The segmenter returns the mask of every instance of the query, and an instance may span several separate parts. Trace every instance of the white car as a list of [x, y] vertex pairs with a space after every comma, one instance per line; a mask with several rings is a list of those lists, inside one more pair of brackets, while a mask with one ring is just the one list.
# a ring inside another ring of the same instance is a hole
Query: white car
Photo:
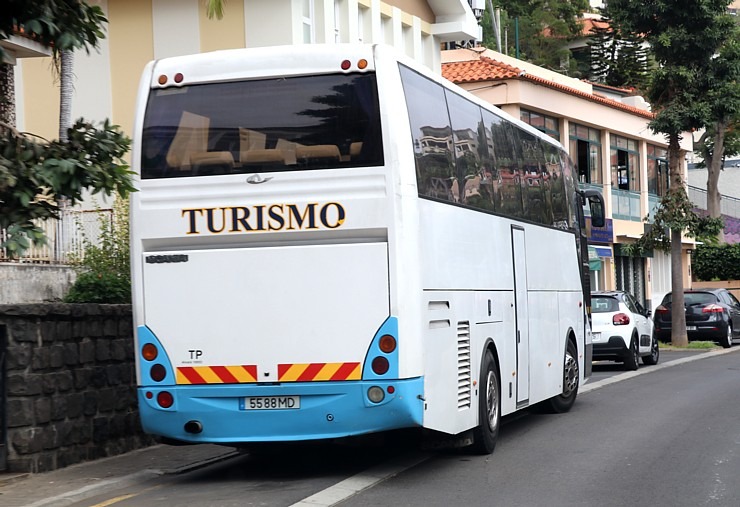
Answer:
[[649, 310], [645, 310], [631, 294], [621, 291], [592, 292], [591, 299], [592, 331], [593, 335], [593, 360], [609, 360], [623, 362], [626, 370], [637, 370], [640, 356], [644, 365], [654, 365], [658, 363], [659, 357], [659, 343], [653, 332], [653, 323]]

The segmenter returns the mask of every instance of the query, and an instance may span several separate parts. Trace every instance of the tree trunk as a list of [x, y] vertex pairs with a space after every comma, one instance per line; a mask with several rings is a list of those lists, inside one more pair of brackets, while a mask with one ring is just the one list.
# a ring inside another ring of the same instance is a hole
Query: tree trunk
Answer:
[[14, 83], [14, 65], [0, 62], [0, 122], [4, 123], [13, 127], [17, 126], [16, 125], [15, 88]]
[[59, 128], [59, 139], [62, 141], [68, 141], [68, 130], [72, 125], [71, 114], [73, 90], [73, 74], [74, 54], [72, 50], [63, 50], [60, 54], [60, 105]]
[[[671, 243], [671, 253], [672, 327], [671, 340], [672, 344], [679, 347], [688, 345], [684, 307], [683, 265], [682, 248], [682, 230], [671, 229], [670, 233]], [[670, 192], [685, 192], [683, 185], [683, 175], [681, 169], [679, 138], [678, 134], [670, 134], [669, 139], [669, 156]]]
[[718, 183], [723, 164], [723, 159], [725, 135], [727, 128], [726, 122], [721, 120], [716, 122], [714, 126], [713, 144], [712, 155], [705, 160], [708, 169], [707, 192], [707, 210], [710, 216], [716, 218], [721, 217], [721, 195], [718, 188]]

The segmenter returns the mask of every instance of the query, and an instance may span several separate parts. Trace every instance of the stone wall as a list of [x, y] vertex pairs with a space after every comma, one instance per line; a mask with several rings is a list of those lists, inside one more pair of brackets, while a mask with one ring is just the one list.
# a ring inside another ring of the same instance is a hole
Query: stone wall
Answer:
[[75, 463], [114, 455], [152, 444], [153, 440], [141, 431], [137, 408], [131, 307], [127, 305], [55, 304], [0, 305], [0, 326], [4, 326], [7, 345], [5, 360], [5, 387], [6, 396], [5, 405], [7, 456], [8, 472], [43, 472], [67, 466]]

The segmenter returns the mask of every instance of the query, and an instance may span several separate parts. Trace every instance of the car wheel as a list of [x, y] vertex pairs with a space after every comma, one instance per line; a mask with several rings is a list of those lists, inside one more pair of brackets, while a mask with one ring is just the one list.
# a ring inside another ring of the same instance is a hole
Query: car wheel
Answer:
[[639, 355], [638, 342], [637, 337], [633, 335], [627, 354], [624, 361], [624, 366], [625, 370], [629, 371], [633, 371], [638, 369], [639, 365]]
[[656, 337], [654, 335], [651, 342], [651, 348], [650, 355], [643, 357], [643, 364], [648, 365], [654, 365], [658, 364], [660, 351], [659, 350], [659, 343]]
[[501, 415], [500, 410], [500, 387], [497, 367], [491, 352], [486, 352], [481, 366], [480, 383], [478, 400], [479, 408], [479, 425], [474, 431], [474, 438], [471, 450], [477, 454], [492, 454], [497, 441]]
[[732, 326], [731, 322], [728, 321], [727, 326], [727, 333], [725, 337], [720, 341], [720, 345], [724, 348], [731, 348], [733, 344], [732, 330]]
[[572, 341], [568, 340], [564, 362], [563, 379], [563, 392], [545, 402], [546, 411], [554, 413], [559, 413], [568, 412], [575, 402], [579, 386], [579, 366], [577, 356], [577, 350]]

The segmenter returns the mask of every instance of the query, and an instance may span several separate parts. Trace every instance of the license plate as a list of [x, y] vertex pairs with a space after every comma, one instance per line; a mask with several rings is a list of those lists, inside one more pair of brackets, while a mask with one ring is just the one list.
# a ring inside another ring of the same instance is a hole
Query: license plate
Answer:
[[264, 397], [245, 397], [243, 410], [271, 410], [294, 409], [300, 409], [300, 396], [266, 396]]
[[687, 331], [696, 331], [697, 329], [697, 327], [695, 326], [688, 326], [686, 327]]

